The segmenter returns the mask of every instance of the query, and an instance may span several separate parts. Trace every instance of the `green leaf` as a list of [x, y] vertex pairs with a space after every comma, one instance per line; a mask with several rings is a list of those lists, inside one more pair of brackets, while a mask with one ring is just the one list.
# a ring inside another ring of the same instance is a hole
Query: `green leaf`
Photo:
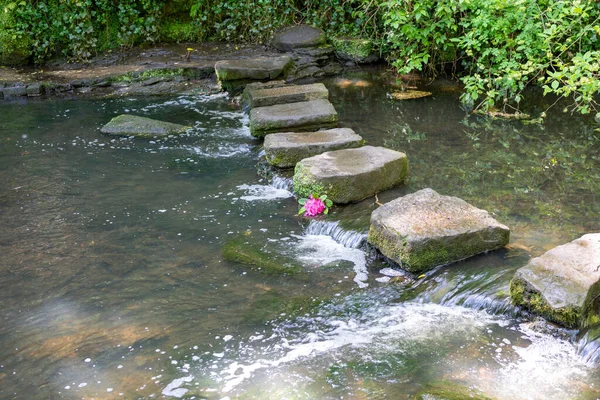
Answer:
[[559, 82], [555, 80], [555, 81], [552, 82], [551, 86], [553, 90], [557, 90], [559, 86]]
[[326, 208], [325, 209], [323, 212], [323, 214], [328, 214], [329, 210], [330, 209]]
[[302, 198], [298, 200], [298, 204], [303, 205], [306, 203], [307, 199], [306, 198]]
[[306, 211], [305, 207], [301, 207], [298, 212], [298, 215], [302, 214]]
[[334, 203], [330, 200], [328, 199], [327, 198], [324, 202], [326, 206], [327, 207], [331, 207], [333, 204]]
[[323, 195], [319, 197], [321, 198], [320, 199], [323, 201], [325, 201], [327, 199], [327, 195]]
[[312, 196], [313, 199], [318, 199], [319, 197], [320, 196], [316, 193], [313, 193]]

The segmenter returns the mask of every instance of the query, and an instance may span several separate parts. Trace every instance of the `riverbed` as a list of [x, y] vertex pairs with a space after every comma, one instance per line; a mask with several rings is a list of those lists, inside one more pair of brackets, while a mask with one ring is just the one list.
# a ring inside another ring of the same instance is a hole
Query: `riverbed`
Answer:
[[[352, 128], [370, 144], [404, 151], [410, 162], [408, 185], [378, 194], [381, 203], [426, 187], [461, 198], [488, 211], [513, 230], [509, 248], [439, 268], [423, 276], [411, 276], [389, 264], [365, 243], [370, 214], [377, 206], [375, 199], [333, 208], [329, 216], [311, 220], [297, 216], [298, 206], [290, 191], [290, 172], [264, 171], [261, 143], [250, 136], [247, 116], [227, 94], [174, 96], [162, 98], [52, 99], [0, 103], [0, 344], [0, 399], [204, 398], [209, 399], [412, 399], [419, 393], [465, 390], [474, 395], [498, 399], [594, 399], [600, 397], [600, 372], [578, 345], [576, 331], [553, 335], [532, 328], [530, 316], [510, 304], [507, 287], [515, 270], [551, 248], [600, 229], [600, 141], [594, 120], [552, 109], [543, 125], [471, 115], [460, 107], [458, 86], [444, 81], [409, 83], [434, 93], [429, 97], [406, 101], [393, 100], [398, 78], [382, 69], [368, 69], [325, 80], [342, 126]], [[101, 135], [98, 128], [122, 112], [193, 126], [186, 135], [145, 141]], [[222, 248], [240, 237], [270, 257], [292, 259], [304, 268], [302, 274], [280, 276], [223, 259]], [[531, 93], [523, 110], [536, 117], [548, 103]]]

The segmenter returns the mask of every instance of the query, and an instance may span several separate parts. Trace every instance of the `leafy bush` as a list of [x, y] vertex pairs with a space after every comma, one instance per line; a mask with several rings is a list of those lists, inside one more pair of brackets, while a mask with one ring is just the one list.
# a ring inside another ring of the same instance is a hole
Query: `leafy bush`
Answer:
[[598, 112], [598, 94], [600, 90], [600, 78], [598, 62], [600, 54], [600, 3], [593, 0], [412, 0], [391, 0], [385, 3], [382, 19], [387, 45], [394, 64], [401, 73], [425, 70], [433, 74], [441, 72], [450, 64], [452, 73], [460, 75], [465, 86], [462, 101], [471, 108], [489, 109], [494, 106], [518, 110], [523, 88], [532, 83], [542, 84], [546, 94], [550, 93], [574, 100], [571, 109], [581, 113]]
[[[163, 5], [163, 0], [130, 0], [117, 2], [110, 0], [38, 0], [4, 1], [0, 0], [0, 5], [11, 13], [13, 19], [11, 26], [5, 26], [0, 32], [10, 31], [17, 39], [30, 39], [35, 60], [41, 63], [55, 53], [61, 54], [71, 61], [85, 61], [98, 51], [99, 38], [102, 38], [104, 47], [110, 47], [112, 42], [124, 47], [129, 47], [142, 42], [151, 42], [157, 39], [158, 31], [157, 27]], [[115, 26], [119, 26], [115, 34]]]

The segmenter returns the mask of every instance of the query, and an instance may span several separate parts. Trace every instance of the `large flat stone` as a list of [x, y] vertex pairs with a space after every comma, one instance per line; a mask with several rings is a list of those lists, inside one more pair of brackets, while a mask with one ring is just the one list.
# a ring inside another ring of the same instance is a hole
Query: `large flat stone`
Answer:
[[281, 104], [265, 107], [258, 107], [251, 110], [250, 115], [250, 130], [252, 135], [256, 137], [263, 137], [268, 134], [276, 132], [296, 131], [313, 131], [322, 128], [329, 128], [337, 126], [338, 120], [338, 115], [332, 104], [327, 100], [322, 99], [310, 101], [286, 104]]
[[267, 161], [272, 165], [282, 168], [294, 167], [301, 159], [308, 158], [329, 151], [360, 147], [363, 143], [362, 137], [349, 128], [338, 128], [334, 129], [313, 132], [291, 132], [270, 134], [265, 137], [264, 147]]
[[285, 70], [293, 65], [293, 61], [291, 57], [285, 56], [277, 57], [260, 57], [249, 59], [242, 59], [218, 61], [215, 65], [215, 71], [219, 80], [222, 81], [253, 80], [261, 80], [274, 79], [284, 75]]
[[[597, 303], [595, 299], [600, 292], [600, 233], [585, 235], [578, 239], [566, 244], [557, 247], [532, 260], [525, 266], [517, 270], [511, 284], [511, 297], [516, 304], [523, 306], [533, 312], [541, 315], [547, 319], [565, 326], [573, 328], [578, 327], [583, 317], [587, 318], [586, 324], [595, 325], [599, 324]], [[587, 308], [588, 315], [583, 314]]]
[[319, 28], [313, 27], [306, 25], [301, 25], [297, 26], [293, 26], [282, 29], [274, 35], [272, 42], [273, 47], [281, 51], [293, 51], [300, 48], [318, 47], [326, 44], [326, 36], [323, 30]]
[[132, 136], [144, 138], [168, 136], [168, 135], [184, 133], [189, 127], [181, 125], [133, 115], [124, 114], [116, 117], [100, 129], [101, 133], [123, 136]]
[[411, 272], [422, 272], [438, 266], [455, 262], [485, 252], [500, 248], [508, 244], [510, 233], [509, 228], [492, 218], [487, 211], [479, 209], [456, 197], [443, 196], [431, 189], [425, 189], [402, 197], [385, 204], [372, 213], [368, 241], [380, 250], [382, 254]]
[[304, 159], [297, 163], [293, 180], [294, 190], [299, 196], [306, 197], [312, 193], [325, 194], [335, 203], [347, 203], [359, 201], [404, 182], [408, 172], [408, 163], [406, 154], [380, 147], [366, 146], [360, 148], [331, 151], [319, 155]]
[[280, 104], [301, 102], [313, 100], [323, 99], [327, 100], [329, 95], [328, 89], [321, 83], [313, 83], [315, 84], [297, 85], [289, 85], [263, 89], [249, 90], [247, 99], [249, 108], [270, 106]]

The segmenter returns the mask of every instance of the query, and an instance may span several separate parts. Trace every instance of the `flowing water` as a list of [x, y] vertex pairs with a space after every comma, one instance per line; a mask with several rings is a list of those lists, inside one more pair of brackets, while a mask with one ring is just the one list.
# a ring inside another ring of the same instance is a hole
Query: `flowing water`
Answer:
[[[466, 391], [476, 398], [515, 399], [594, 399], [600, 397], [597, 334], [578, 335], [574, 332], [545, 333], [508, 300], [508, 283], [514, 271], [534, 256], [586, 233], [600, 231], [600, 142], [592, 120], [552, 111], [544, 126], [466, 116], [459, 106], [457, 87], [441, 81], [422, 87], [435, 93], [429, 98], [401, 102], [389, 98], [397, 82], [384, 71], [373, 70], [326, 81], [343, 126], [352, 127], [370, 143], [407, 152], [411, 169], [408, 185], [378, 195], [381, 203], [425, 187], [462, 198], [489, 211], [513, 229], [510, 248], [473, 258], [414, 277], [386, 264], [365, 242], [370, 212], [378, 206], [373, 199], [334, 209], [328, 217], [310, 221], [296, 217], [297, 205], [290, 191], [290, 172], [258, 175], [262, 148], [249, 134], [247, 117], [225, 95], [97, 100], [48, 100], [0, 104], [0, 399], [65, 399], [160, 398], [217, 399], [410, 399], [421, 392], [438, 399], [442, 390]], [[131, 113], [193, 126], [184, 136], [147, 140], [103, 136], [98, 128], [120, 113]], [[223, 245], [241, 239], [275, 261], [282, 257], [301, 266], [302, 274], [280, 276], [223, 259]], [[525, 110], [537, 114], [546, 106], [533, 95]]]

